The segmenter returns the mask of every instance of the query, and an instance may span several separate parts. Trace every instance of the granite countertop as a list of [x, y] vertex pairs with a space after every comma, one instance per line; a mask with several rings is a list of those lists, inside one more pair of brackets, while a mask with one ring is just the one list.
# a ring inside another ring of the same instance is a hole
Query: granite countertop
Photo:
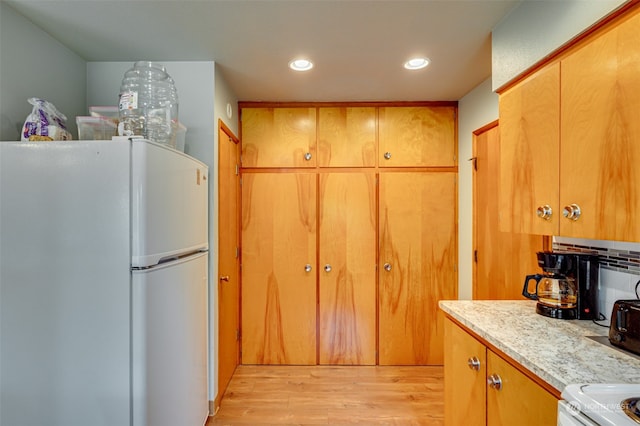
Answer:
[[[451, 317], [552, 386], [560, 392], [569, 384], [582, 383], [640, 383], [640, 357], [631, 354], [610, 346], [607, 339], [608, 328], [601, 327], [588, 320], [561, 320], [545, 317], [535, 313], [535, 302], [527, 300], [517, 301], [476, 301], [457, 300], [439, 302], [440, 308]], [[594, 340], [592, 336], [601, 336]]]

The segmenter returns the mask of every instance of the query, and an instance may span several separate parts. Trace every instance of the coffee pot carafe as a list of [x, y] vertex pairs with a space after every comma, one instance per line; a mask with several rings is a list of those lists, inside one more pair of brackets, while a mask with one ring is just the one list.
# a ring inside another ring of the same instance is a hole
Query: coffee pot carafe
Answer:
[[[577, 297], [578, 291], [575, 280], [571, 278], [556, 274], [537, 274], [526, 276], [522, 295], [533, 300], [537, 300], [540, 305], [542, 305], [541, 309], [550, 311], [561, 310], [555, 313], [554, 317], [561, 317], [567, 319], [572, 319], [576, 318]], [[535, 282], [535, 290], [530, 293], [531, 282]]]

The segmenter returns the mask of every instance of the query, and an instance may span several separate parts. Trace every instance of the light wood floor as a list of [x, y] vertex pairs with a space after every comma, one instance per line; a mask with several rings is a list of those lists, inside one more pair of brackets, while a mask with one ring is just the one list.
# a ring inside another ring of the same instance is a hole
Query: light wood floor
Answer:
[[206, 426], [223, 425], [314, 425], [321, 424], [346, 425], [353, 424], [376, 425], [442, 425], [444, 413], [443, 382], [443, 367], [403, 367], [317, 366], [239, 366], [234, 375], [223, 398], [220, 409], [214, 417], [210, 417]]

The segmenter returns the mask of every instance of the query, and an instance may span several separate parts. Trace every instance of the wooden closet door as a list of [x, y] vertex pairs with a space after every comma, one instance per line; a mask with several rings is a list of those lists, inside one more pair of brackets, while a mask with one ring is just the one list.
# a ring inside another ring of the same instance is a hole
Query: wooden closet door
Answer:
[[242, 191], [242, 357], [242, 364], [316, 364], [316, 175], [309, 173], [244, 173]]
[[318, 163], [320, 167], [373, 167], [376, 163], [376, 107], [320, 107], [318, 111]]
[[443, 318], [437, 306], [440, 299], [457, 299], [457, 275], [456, 271], [457, 251], [456, 209], [456, 173], [451, 172], [423, 173], [389, 173], [380, 173], [380, 206], [379, 210], [380, 244], [379, 273], [379, 365], [430, 365], [443, 363]]
[[378, 163], [380, 167], [403, 167], [456, 166], [456, 108], [452, 106], [418, 106], [414, 107], [379, 107], [379, 140]]
[[376, 343], [376, 199], [375, 173], [329, 173], [320, 175], [320, 211], [319, 230], [320, 250], [319, 261], [320, 364], [333, 364], [374, 365], [376, 361], [375, 353]]
[[316, 108], [296, 107], [294, 108], [243, 108], [241, 112], [242, 162], [242, 167], [269, 167], [273, 168], [290, 167], [312, 168], [316, 166]]

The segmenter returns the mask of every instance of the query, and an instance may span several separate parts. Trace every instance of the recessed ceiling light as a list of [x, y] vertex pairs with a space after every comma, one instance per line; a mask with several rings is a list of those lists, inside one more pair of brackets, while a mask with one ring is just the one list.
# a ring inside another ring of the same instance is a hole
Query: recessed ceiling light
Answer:
[[429, 59], [425, 58], [413, 58], [404, 63], [404, 68], [411, 70], [416, 70], [424, 68], [430, 63]]
[[313, 63], [310, 61], [306, 59], [297, 59], [290, 62], [289, 61], [289, 66], [292, 70], [299, 71], [305, 71], [309, 70], [313, 67]]

